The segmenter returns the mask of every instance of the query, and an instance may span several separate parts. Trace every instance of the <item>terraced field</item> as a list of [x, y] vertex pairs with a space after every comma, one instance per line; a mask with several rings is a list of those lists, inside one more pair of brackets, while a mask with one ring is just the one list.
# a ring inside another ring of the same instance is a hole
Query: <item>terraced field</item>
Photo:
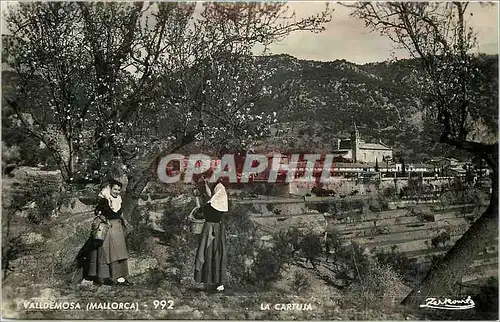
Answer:
[[[284, 230], [290, 227], [306, 228], [307, 227], [328, 232], [334, 230], [340, 233], [344, 246], [353, 242], [365, 248], [368, 253], [374, 254], [382, 252], [386, 253], [394, 251], [402, 253], [412, 261], [419, 265], [422, 274], [429, 270], [434, 256], [443, 256], [465, 232], [481, 211], [469, 205], [454, 206], [439, 210], [433, 210], [428, 206], [424, 212], [416, 210], [411, 206], [404, 208], [379, 212], [371, 212], [361, 216], [360, 221], [347, 217], [338, 220], [332, 214], [313, 212], [295, 214], [277, 215], [271, 212], [256, 214], [251, 218], [266, 232], [272, 233]], [[490, 247], [478, 251], [477, 256], [470, 268], [469, 274], [464, 277], [463, 281], [468, 282], [498, 275], [498, 240], [492, 240]]]
[[[336, 230], [340, 232], [345, 244], [353, 242], [366, 248], [371, 253], [396, 251], [404, 254], [411, 260], [419, 264], [421, 271], [429, 271], [434, 256], [443, 256], [463, 234], [475, 219], [472, 213], [464, 214], [461, 208], [438, 212], [432, 212], [425, 215], [416, 215], [406, 209], [401, 209], [381, 212], [373, 216], [366, 217], [361, 221], [354, 223], [347, 223], [333, 219], [328, 220], [328, 230]], [[467, 282], [498, 275], [498, 240], [492, 240], [490, 247], [478, 251], [477, 256], [470, 268], [469, 272], [462, 281]]]

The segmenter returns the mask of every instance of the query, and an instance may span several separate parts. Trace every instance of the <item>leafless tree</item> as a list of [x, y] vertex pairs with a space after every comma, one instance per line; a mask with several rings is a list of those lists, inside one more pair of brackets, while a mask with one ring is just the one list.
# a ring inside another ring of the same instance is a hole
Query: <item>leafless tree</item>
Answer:
[[467, 22], [469, 11], [469, 3], [463, 2], [430, 3], [426, 2], [370, 2], [345, 5], [353, 9], [352, 15], [365, 21], [367, 27], [386, 36], [421, 62], [425, 73], [422, 83], [430, 111], [434, 113], [437, 123], [441, 125], [440, 134], [440, 142], [451, 145], [481, 158], [488, 164], [492, 171], [492, 190], [489, 207], [482, 215], [456, 243], [443, 259], [434, 266], [423, 281], [402, 303], [408, 305], [418, 305], [427, 297], [457, 295], [463, 277], [477, 252], [493, 242], [498, 235], [498, 163], [497, 118], [491, 116], [496, 114], [498, 103], [498, 91], [497, 71], [482, 67], [484, 59], [472, 53], [476, 45], [475, 33]]
[[44, 143], [58, 163], [65, 180], [70, 183], [78, 173], [81, 160], [93, 159], [101, 173], [115, 161], [126, 165], [129, 182], [125, 199], [126, 212], [130, 212], [138, 196], [155, 173], [154, 169], [156, 157], [176, 151], [192, 142], [211, 140], [211, 144], [225, 147], [242, 146], [264, 134], [268, 125], [275, 120], [272, 114], [255, 112], [260, 99], [272, 93], [263, 83], [274, 72], [266, 63], [265, 57], [258, 58], [255, 54], [266, 54], [270, 44], [296, 31], [320, 32], [330, 19], [330, 8], [304, 19], [297, 19], [284, 3], [245, 3], [97, 2], [23, 2], [9, 8], [5, 18], [8, 34], [3, 37], [3, 52], [5, 60], [16, 75], [15, 91], [3, 94], [7, 103], [29, 133]]

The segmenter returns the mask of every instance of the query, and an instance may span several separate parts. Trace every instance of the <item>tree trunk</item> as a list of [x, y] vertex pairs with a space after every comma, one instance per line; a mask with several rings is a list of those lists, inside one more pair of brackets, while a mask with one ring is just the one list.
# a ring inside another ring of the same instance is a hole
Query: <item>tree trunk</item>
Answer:
[[137, 214], [136, 210], [140, 196], [140, 195], [150, 180], [157, 175], [157, 167], [162, 157], [170, 153], [175, 153], [182, 148], [194, 141], [195, 137], [194, 135], [182, 137], [178, 144], [173, 147], [165, 149], [161, 151], [151, 151], [146, 158], [146, 160], [150, 160], [154, 158], [154, 160], [138, 170], [135, 174], [130, 174], [127, 189], [123, 196], [123, 205], [122, 210], [125, 218], [134, 221], [134, 214]]
[[151, 174], [146, 170], [142, 175], [135, 177], [130, 177], [127, 189], [123, 197], [123, 207], [122, 209], [124, 217], [128, 220], [134, 221], [135, 218], [132, 218], [132, 215], [136, 213], [136, 210], [140, 196], [147, 184], [151, 179]]
[[419, 286], [414, 289], [403, 301], [402, 304], [413, 307], [418, 306], [425, 303], [425, 299], [431, 297], [447, 297], [452, 299], [460, 294], [460, 288], [462, 279], [471, 264], [480, 251], [495, 243], [495, 239], [498, 235], [498, 168], [493, 169], [492, 180], [492, 191], [489, 205], [485, 212], [472, 225], [447, 253], [444, 258], [433, 267]]

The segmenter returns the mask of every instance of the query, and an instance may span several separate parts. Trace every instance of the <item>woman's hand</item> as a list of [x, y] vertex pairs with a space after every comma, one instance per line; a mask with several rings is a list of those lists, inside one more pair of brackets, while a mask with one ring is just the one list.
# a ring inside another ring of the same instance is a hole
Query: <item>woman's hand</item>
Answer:
[[99, 225], [101, 222], [101, 220], [99, 216], [96, 216], [93, 221], [91, 226], [91, 230], [94, 231], [98, 229]]
[[130, 226], [128, 222], [122, 217], [121, 216], [121, 221], [122, 225], [125, 229], [129, 229]]

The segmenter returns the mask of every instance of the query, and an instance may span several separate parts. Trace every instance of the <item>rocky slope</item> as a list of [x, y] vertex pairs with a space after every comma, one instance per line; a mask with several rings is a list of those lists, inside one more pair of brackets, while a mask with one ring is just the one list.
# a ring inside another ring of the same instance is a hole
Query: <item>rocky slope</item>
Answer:
[[[259, 108], [270, 111], [276, 111], [281, 127], [290, 130], [284, 135], [286, 142], [270, 138], [267, 143], [279, 146], [283, 149], [302, 150], [331, 150], [337, 139], [349, 135], [355, 122], [363, 139], [367, 141], [382, 141], [393, 147], [396, 154], [412, 159], [420, 160], [434, 156], [448, 155], [461, 158], [465, 155], [437, 142], [439, 129], [434, 116], [429, 111], [423, 98], [425, 94], [417, 84], [423, 76], [417, 60], [406, 60], [359, 65], [343, 60], [323, 62], [300, 60], [288, 55], [267, 57], [266, 66], [277, 69], [274, 77], [269, 81], [268, 90], [274, 91], [274, 95], [261, 103]], [[494, 127], [498, 120], [496, 103], [498, 77], [496, 72], [498, 68], [497, 56], [484, 56], [481, 61], [481, 65], [492, 88], [490, 105], [484, 106], [485, 119]]]

